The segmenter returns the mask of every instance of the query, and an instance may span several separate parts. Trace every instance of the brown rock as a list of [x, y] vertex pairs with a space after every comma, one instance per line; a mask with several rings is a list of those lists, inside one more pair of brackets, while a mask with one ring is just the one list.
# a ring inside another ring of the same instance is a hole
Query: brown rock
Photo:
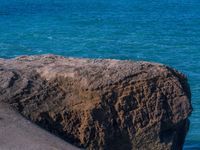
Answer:
[[188, 117], [192, 111], [190, 99], [190, 90], [185, 76], [178, 72], [166, 66], [159, 64], [144, 62], [121, 61], [117, 60], [83, 59], [67, 58], [51, 55], [45, 55], [41, 56], [25, 56], [9, 60], [0, 59], [0, 101], [8, 103], [18, 110], [22, 115], [44, 128], [77, 146], [93, 150], [101, 150], [148, 149], [158, 150], [163, 149], [182, 149], [186, 133], [189, 127]]

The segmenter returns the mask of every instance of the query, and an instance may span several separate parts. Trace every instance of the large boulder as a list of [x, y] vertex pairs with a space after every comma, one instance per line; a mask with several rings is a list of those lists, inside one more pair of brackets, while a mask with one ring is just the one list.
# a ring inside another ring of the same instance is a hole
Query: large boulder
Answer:
[[192, 111], [190, 90], [185, 76], [173, 69], [161, 64], [151, 63], [113, 60], [69, 58], [51, 55], [44, 55], [40, 56], [25, 56], [7, 60], [3, 59], [0, 60], [0, 101], [11, 105], [25, 117], [47, 130], [57, 135], [67, 141], [79, 147], [94, 150], [110, 150], [153, 149], [151, 150], [172, 149], [177, 150], [182, 149], [185, 137], [189, 127], [189, 122], [188, 117]]

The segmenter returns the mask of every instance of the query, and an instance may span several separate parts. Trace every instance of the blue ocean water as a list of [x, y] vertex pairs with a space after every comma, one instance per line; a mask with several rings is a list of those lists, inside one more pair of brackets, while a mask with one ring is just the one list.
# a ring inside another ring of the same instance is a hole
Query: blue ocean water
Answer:
[[188, 76], [192, 92], [192, 101], [194, 109], [192, 116], [190, 117], [191, 123], [190, 130], [187, 136], [185, 145], [185, 149], [200, 149], [200, 57], [200, 0], [156, 0], [152, 1], [148, 0], [56, 0], [0, 0], [0, 57], [9, 58], [21, 55], [25, 55], [51, 53], [61, 55], [79, 57], [102, 58], [130, 59], [133, 60], [143, 60], [163, 63], [171, 66], [183, 72]]

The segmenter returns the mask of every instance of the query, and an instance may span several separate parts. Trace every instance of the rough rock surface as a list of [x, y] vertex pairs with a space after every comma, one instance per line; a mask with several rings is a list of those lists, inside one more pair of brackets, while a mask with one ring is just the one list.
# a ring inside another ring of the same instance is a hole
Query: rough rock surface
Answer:
[[152, 149], [154, 150], [169, 149], [181, 150], [189, 125], [188, 117], [192, 110], [190, 99], [190, 90], [185, 76], [178, 72], [166, 66], [159, 64], [144, 62], [138, 62], [111, 60], [67, 58], [51, 55], [44, 55], [42, 56], [25, 56], [14, 59], [7, 60], [3, 59], [0, 60], [0, 101], [5, 102], [10, 104], [24, 116], [49, 131], [59, 136], [65, 140], [77, 146], [88, 149], [95, 150], [111, 150]]

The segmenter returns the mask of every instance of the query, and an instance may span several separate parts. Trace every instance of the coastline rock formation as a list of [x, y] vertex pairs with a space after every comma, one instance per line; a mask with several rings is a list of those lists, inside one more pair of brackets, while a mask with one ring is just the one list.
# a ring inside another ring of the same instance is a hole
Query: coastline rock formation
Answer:
[[190, 90], [185, 76], [175, 70], [164, 65], [153, 63], [112, 60], [69, 58], [51, 55], [44, 55], [40, 56], [24, 56], [8, 60], [4, 59], [0, 59], [0, 101], [4, 103], [8, 103], [24, 116], [41, 127], [55, 134], [65, 140], [79, 147], [94, 150], [120, 150], [151, 149], [155, 150], [168, 149], [172, 149], [177, 150], [182, 149], [185, 137], [189, 127], [189, 122], [188, 118], [192, 111]]

